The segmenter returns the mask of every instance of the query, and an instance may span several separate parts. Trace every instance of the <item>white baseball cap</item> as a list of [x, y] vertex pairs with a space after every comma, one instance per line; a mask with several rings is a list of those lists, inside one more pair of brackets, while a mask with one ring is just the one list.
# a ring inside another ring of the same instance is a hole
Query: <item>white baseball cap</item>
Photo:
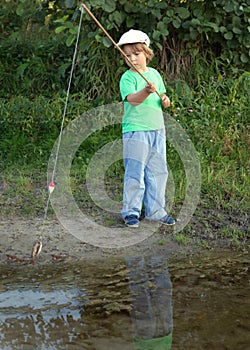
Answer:
[[136, 30], [132, 29], [122, 35], [117, 45], [120, 46], [127, 44], [138, 43], [145, 43], [149, 48], [150, 43], [150, 40], [147, 34], [139, 30]]

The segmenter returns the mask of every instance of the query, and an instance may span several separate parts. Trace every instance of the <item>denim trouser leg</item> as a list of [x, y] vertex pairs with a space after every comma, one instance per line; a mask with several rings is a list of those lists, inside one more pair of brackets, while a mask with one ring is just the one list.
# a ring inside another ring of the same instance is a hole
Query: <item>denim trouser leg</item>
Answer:
[[131, 317], [134, 334], [135, 339], [152, 339], [166, 336], [173, 332], [173, 315], [172, 292], [172, 285], [167, 266], [167, 262], [165, 257], [158, 257], [154, 256], [150, 257], [145, 257], [127, 257], [126, 260], [129, 278], [129, 286], [132, 293], [132, 303]]
[[125, 173], [124, 183], [123, 198], [123, 202], [122, 217], [124, 218], [129, 215], [136, 215], [139, 219], [141, 212], [142, 206], [145, 188], [144, 179], [144, 164], [134, 159], [128, 158], [124, 159]]
[[133, 214], [140, 217], [143, 202], [144, 202], [145, 212], [145, 217], [150, 220], [158, 220], [166, 215], [165, 206], [165, 192], [167, 177], [168, 175], [166, 161], [166, 150], [165, 129], [142, 132], [130, 132], [123, 134], [123, 146], [125, 173], [124, 180], [123, 202], [122, 217], [124, 218], [129, 215]]
[[[168, 174], [167, 167], [165, 159], [165, 141], [163, 150], [160, 146], [157, 151], [152, 151], [148, 160], [147, 166], [145, 169], [145, 191], [144, 198], [145, 214], [145, 218], [152, 220], [159, 220], [167, 214], [165, 208], [165, 194], [167, 178]], [[161, 148], [162, 152], [160, 153]]]

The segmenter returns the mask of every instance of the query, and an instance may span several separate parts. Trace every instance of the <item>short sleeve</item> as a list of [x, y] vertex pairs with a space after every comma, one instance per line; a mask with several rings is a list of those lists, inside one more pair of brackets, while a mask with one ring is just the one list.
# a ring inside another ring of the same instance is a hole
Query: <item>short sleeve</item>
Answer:
[[120, 90], [121, 96], [123, 101], [125, 101], [127, 96], [136, 92], [136, 85], [134, 79], [129, 75], [125, 73], [124, 73], [121, 78], [120, 81]]

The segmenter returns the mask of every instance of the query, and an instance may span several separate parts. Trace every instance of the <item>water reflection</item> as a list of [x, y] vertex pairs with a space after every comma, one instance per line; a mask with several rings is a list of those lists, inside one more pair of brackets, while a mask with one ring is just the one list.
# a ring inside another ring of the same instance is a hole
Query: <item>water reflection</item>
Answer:
[[[26, 285], [20, 289], [11, 290], [7, 287], [6, 291], [1, 294], [0, 305], [2, 312], [0, 315], [0, 323], [6, 323], [12, 315], [18, 313], [20, 319], [25, 319], [29, 313], [33, 313], [33, 319], [43, 319], [45, 323], [51, 323], [51, 321], [59, 316], [65, 322], [67, 322], [67, 317], [70, 313], [71, 318], [75, 320], [80, 320], [81, 314], [77, 299], [79, 295], [79, 291], [77, 288], [73, 288], [64, 290], [57, 290], [55, 289], [50, 291], [46, 290], [38, 290], [26, 289], [31, 287]], [[4, 336], [0, 334], [0, 339]]]
[[[57, 289], [56, 286], [51, 286], [51, 290], [42, 287], [41, 289], [29, 283], [24, 286], [20, 285], [10, 284], [6, 286], [6, 290], [0, 294], [0, 348], [3, 349], [58, 349], [63, 340], [60, 337], [61, 330], [69, 330], [72, 325], [81, 319], [81, 311], [82, 305], [78, 302], [79, 294], [79, 288], [70, 286], [59, 286], [64, 289]], [[69, 331], [67, 338], [71, 342], [72, 336]], [[55, 334], [59, 333], [59, 337], [56, 339]]]
[[225, 349], [245, 350], [249, 348], [250, 327], [248, 310], [250, 306], [249, 261], [248, 255], [240, 254], [222, 256], [220, 250], [216, 256], [214, 252], [207, 257], [172, 261], [169, 267], [166, 257], [154, 254], [147, 256], [82, 261], [78, 262], [69, 261], [55, 264], [19, 266], [14, 264], [0, 265], [0, 350], [16, 349], [21, 350], [45, 349], [128, 350], [168, 350], [172, 348], [176, 350]]
[[135, 350], [149, 349], [154, 350], [170, 350], [172, 345], [173, 319], [172, 292], [172, 286], [167, 266], [166, 258], [154, 257], [127, 258], [127, 266], [129, 270], [129, 277], [130, 281], [129, 285], [132, 292], [132, 302], [131, 317], [133, 328]]
[[146, 349], [171, 349], [173, 320], [172, 303], [172, 287], [166, 262], [158, 257], [147, 258], [143, 257], [131, 258], [107, 265], [71, 266], [67, 268], [59, 266], [41, 267], [28, 266], [24, 267], [6, 266], [1, 269], [0, 300], [0, 350], [16, 349], [67, 349], [110, 349], [112, 345], [116, 350], [118, 345], [120, 350], [133, 349], [139, 350]]

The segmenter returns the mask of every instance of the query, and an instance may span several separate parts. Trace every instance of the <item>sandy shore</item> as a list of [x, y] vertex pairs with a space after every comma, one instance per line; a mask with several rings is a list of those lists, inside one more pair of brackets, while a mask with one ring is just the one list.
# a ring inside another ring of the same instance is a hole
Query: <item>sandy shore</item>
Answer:
[[[33, 247], [38, 240], [42, 231], [42, 248], [41, 252], [35, 259], [35, 263], [46, 263], [60, 261], [66, 261], [92, 259], [100, 259], [114, 256], [115, 257], [131, 255], [151, 254], [154, 252], [170, 256], [182, 253], [183, 254], [193, 252], [194, 247], [190, 246], [180, 246], [173, 238], [171, 234], [161, 233], [157, 232], [148, 234], [147, 238], [136, 244], [133, 244], [127, 247], [119, 248], [104, 248], [89, 244], [76, 238], [55, 219], [50, 219], [44, 224], [41, 219], [37, 218], [9, 218], [7, 219], [2, 219], [0, 225], [0, 263], [13, 262], [13, 263], [22, 264], [30, 263], [30, 259]], [[135, 229], [130, 235], [136, 235]]]

